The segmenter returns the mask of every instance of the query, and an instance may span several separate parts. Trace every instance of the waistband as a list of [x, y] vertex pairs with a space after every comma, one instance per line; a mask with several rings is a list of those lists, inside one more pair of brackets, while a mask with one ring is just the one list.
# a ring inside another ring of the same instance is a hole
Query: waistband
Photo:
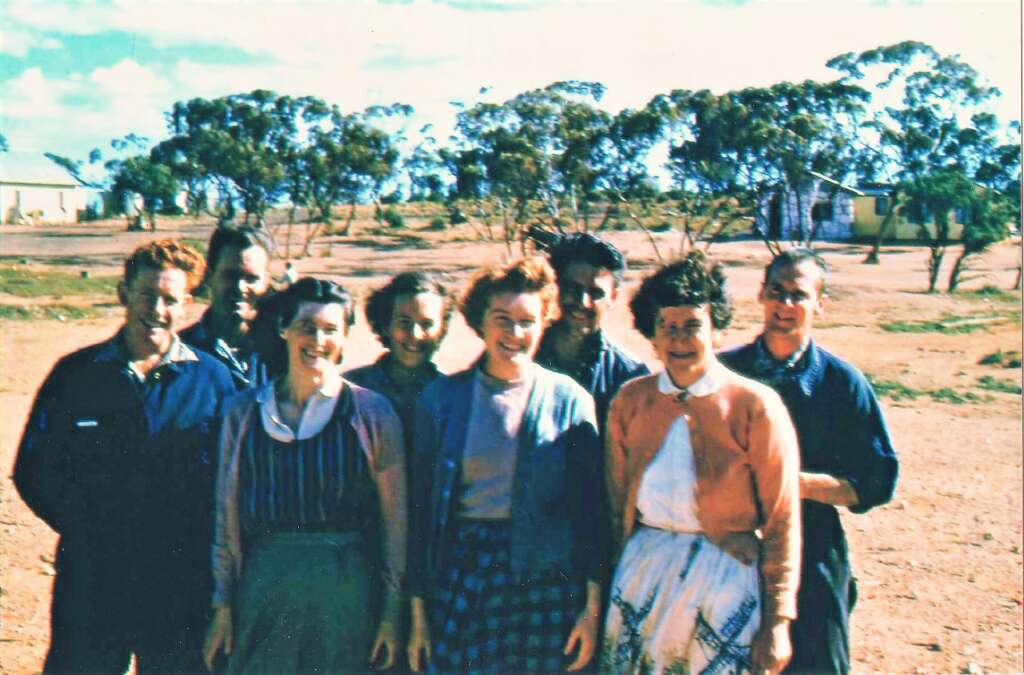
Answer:
[[255, 536], [251, 541], [253, 546], [320, 546], [324, 545], [339, 546], [345, 546], [364, 542], [364, 535], [358, 531], [337, 532], [325, 531], [298, 531], [296, 532], [269, 532]]

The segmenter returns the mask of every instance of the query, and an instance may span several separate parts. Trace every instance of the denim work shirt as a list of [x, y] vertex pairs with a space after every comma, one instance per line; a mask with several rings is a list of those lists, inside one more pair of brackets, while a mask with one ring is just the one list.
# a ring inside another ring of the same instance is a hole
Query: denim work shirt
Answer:
[[[210, 576], [205, 554], [212, 531], [212, 494], [217, 423], [223, 402], [235, 392], [228, 370], [211, 356], [175, 340], [168, 356], [141, 380], [131, 369], [121, 333], [111, 340], [85, 348], [60, 359], [38, 392], [20, 443], [13, 478], [20, 495], [32, 511], [60, 535], [57, 575], [73, 567], [76, 580], [90, 577], [85, 567], [96, 570], [113, 565], [135, 574], [145, 589], [186, 568]], [[78, 589], [101, 603], [103, 589]]]
[[266, 365], [256, 351], [246, 352], [232, 349], [223, 339], [214, 337], [209, 329], [211, 311], [207, 310], [199, 321], [181, 332], [180, 337], [184, 342], [210, 354], [226, 366], [238, 391], [250, 388], [260, 388], [270, 380]]
[[[512, 490], [510, 559], [513, 572], [530, 574], [554, 570], [600, 582], [606, 577], [610, 529], [606, 518], [607, 498], [599, 461], [602, 450], [595, 424], [592, 398], [570, 378], [534, 365], [534, 380], [518, 435], [519, 443]], [[427, 387], [417, 401], [414, 443], [410, 574], [410, 594], [422, 595], [427, 584], [443, 567], [458, 505], [464, 451], [476, 367], [437, 380]]]
[[[771, 385], [779, 393], [791, 416], [799, 441], [802, 471], [827, 474], [848, 481], [857, 494], [858, 504], [849, 510], [854, 513], [863, 513], [890, 500], [897, 482], [898, 462], [879, 403], [868, 381], [859, 370], [818, 346], [812, 340], [800, 361]], [[848, 549], [836, 506], [804, 499], [802, 503], [803, 529], [803, 576], [807, 588], [809, 578], [823, 581], [833, 588], [845, 586], [850, 574]], [[755, 364], [759, 349], [758, 342], [719, 354], [720, 362], [741, 374], [758, 380], [759, 370]]]
[[613, 398], [623, 384], [631, 379], [651, 373], [647, 366], [631, 357], [607, 338], [603, 331], [593, 334], [585, 347], [586, 354], [574, 372], [563, 370], [556, 365], [552, 331], [547, 331], [543, 337], [535, 357], [535, 363], [551, 370], [568, 374], [594, 397], [598, 426], [603, 438], [608, 409]]

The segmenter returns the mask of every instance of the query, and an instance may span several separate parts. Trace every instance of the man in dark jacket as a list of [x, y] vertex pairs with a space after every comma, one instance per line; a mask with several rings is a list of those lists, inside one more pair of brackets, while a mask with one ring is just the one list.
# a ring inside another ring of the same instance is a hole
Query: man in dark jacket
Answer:
[[124, 326], [113, 338], [63, 357], [50, 373], [36, 397], [19, 448], [13, 479], [24, 502], [59, 535], [51, 614], [51, 642], [44, 669], [46, 673], [124, 673], [134, 652], [140, 673], [202, 672], [201, 646], [211, 591], [210, 558], [213, 465], [216, 428], [222, 401], [235, 390], [227, 369], [212, 357], [183, 343], [175, 333], [205, 266], [200, 254], [174, 241], [166, 240], [140, 246], [125, 262], [125, 275], [117, 291], [126, 310]]
[[856, 368], [815, 344], [810, 337], [815, 316], [823, 310], [826, 297], [826, 265], [818, 255], [807, 249], [791, 249], [774, 258], [766, 269], [759, 297], [764, 313], [762, 334], [752, 343], [720, 355], [720, 360], [733, 370], [766, 383], [778, 392], [788, 408], [798, 435], [801, 455], [800, 485], [802, 500], [803, 536], [802, 566], [797, 620], [790, 625], [793, 654], [787, 672], [824, 673], [848, 673], [850, 666], [848, 618], [856, 599], [856, 586], [851, 571], [847, 546], [837, 507], [845, 507], [854, 513], [863, 513], [891, 499], [897, 480], [898, 462], [880, 406], [870, 384]]
[[559, 292], [560, 318], [546, 330], [534, 360], [542, 366], [571, 376], [594, 397], [598, 424], [603, 433], [608, 407], [621, 385], [635, 377], [648, 374], [648, 368], [608, 339], [602, 328], [603, 317], [617, 299], [619, 287], [626, 268], [625, 258], [614, 245], [589, 233], [576, 233], [557, 238], [550, 246], [548, 253], [550, 262], [556, 273]]
[[217, 358], [229, 369], [238, 390], [262, 386], [268, 379], [267, 366], [258, 354], [251, 333], [257, 312], [257, 304], [270, 288], [269, 260], [272, 246], [267, 236], [260, 231], [245, 227], [235, 228], [218, 227], [211, 236], [208, 247], [205, 283], [210, 292], [211, 304], [200, 321], [181, 332], [181, 338], [188, 344], [205, 351]]

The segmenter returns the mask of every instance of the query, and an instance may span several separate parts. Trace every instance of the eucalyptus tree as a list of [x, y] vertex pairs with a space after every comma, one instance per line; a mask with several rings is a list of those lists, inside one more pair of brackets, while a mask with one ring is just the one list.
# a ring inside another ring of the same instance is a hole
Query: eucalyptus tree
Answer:
[[110, 190], [115, 199], [120, 201], [130, 194], [138, 194], [142, 200], [142, 208], [136, 215], [134, 222], [129, 221], [128, 230], [142, 230], [142, 212], [147, 216], [151, 231], [156, 231], [156, 214], [159, 208], [173, 204], [178, 185], [169, 167], [151, 159], [149, 155], [137, 155], [121, 160], [112, 160], [106, 164], [112, 175]]
[[[965, 207], [971, 196], [959, 188], [964, 182], [951, 176], [953, 172], [970, 182], [981, 165], [981, 158], [990, 154], [992, 136], [982, 130], [994, 120], [987, 109], [999, 91], [983, 83], [978, 73], [956, 55], [944, 56], [926, 43], [907, 41], [858, 53], [846, 53], [831, 59], [827, 65], [843, 74], [842, 81], [870, 88], [875, 92], [872, 113], [863, 125], [862, 148], [871, 160], [871, 172], [884, 177], [892, 187], [887, 212], [866, 263], [877, 263], [880, 249], [906, 202], [913, 200], [916, 208], [930, 201], [943, 207], [951, 195], [958, 195], [955, 207]], [[937, 222], [936, 236], [929, 239], [931, 250], [928, 287], [934, 288], [937, 271], [949, 242], [939, 236], [941, 227]], [[936, 190], [934, 197], [928, 197], [923, 191]]]

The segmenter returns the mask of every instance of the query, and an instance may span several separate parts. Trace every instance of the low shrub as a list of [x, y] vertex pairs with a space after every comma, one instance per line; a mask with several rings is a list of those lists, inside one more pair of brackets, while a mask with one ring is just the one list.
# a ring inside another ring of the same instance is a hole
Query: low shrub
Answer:
[[401, 228], [405, 226], [404, 218], [398, 210], [390, 206], [383, 210], [382, 217], [383, 221], [391, 228]]

